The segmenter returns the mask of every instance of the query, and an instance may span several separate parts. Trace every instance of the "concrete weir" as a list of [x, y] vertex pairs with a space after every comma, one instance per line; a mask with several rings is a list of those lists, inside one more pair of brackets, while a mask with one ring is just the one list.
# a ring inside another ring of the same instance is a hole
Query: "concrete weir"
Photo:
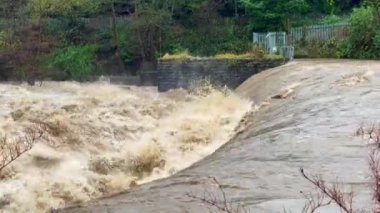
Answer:
[[[233, 206], [242, 206], [252, 212], [294, 212], [301, 212], [305, 202], [305, 194], [317, 192], [300, 174], [301, 167], [309, 173], [321, 175], [327, 183], [332, 184], [338, 180], [344, 186], [354, 191], [354, 209], [372, 210], [372, 201], [370, 173], [368, 169], [368, 147], [362, 137], [356, 137], [355, 133], [359, 126], [379, 122], [380, 112], [379, 108], [380, 102], [380, 61], [330, 60], [296, 60], [283, 66], [265, 71], [251, 77], [236, 89], [237, 93], [253, 100], [259, 106], [259, 110], [246, 118], [247, 128], [213, 154], [170, 177], [138, 186], [118, 195], [93, 201], [82, 206], [65, 209], [59, 212], [94, 212], [98, 213], [145, 212], [208, 212], [209, 208], [218, 211], [196, 199], [186, 196], [190, 193], [201, 197], [205, 195], [205, 191], [211, 192], [220, 197], [217, 187], [208, 177], [213, 176], [222, 184], [228, 200]], [[335, 205], [325, 207], [319, 212], [340, 212]], [[282, 92], [292, 90], [291, 94], [282, 98], [271, 98]]]

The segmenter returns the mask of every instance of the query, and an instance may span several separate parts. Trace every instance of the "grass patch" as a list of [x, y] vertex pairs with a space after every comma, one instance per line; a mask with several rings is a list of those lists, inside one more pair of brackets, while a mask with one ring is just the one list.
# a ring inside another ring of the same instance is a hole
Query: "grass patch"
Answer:
[[213, 57], [213, 58], [218, 59], [252, 59], [263, 58], [264, 56], [264, 54], [262, 53], [246, 52], [248, 53], [240, 54], [228, 53], [218, 54]]
[[[255, 59], [281, 59], [284, 57], [280, 55], [270, 54], [266, 54], [261, 51], [257, 51], [259, 52], [248, 52], [240, 54], [230, 53], [226, 53], [218, 54], [214, 56], [213, 56], [209, 58], [224, 60], [234, 60]], [[160, 60], [186, 60], [199, 59], [199, 57], [193, 56], [189, 53], [187, 51], [174, 54], [170, 54], [166, 53], [163, 57], [160, 58]]]
[[190, 60], [195, 58], [195, 57], [191, 55], [186, 51], [182, 52], [173, 54], [169, 54], [167, 53], [162, 57], [159, 59], [164, 60]]
[[273, 54], [264, 54], [264, 52], [260, 51], [256, 52], [249, 52], [241, 54], [228, 53], [218, 54], [213, 57], [214, 59], [229, 60], [236, 60], [253, 59], [282, 59], [283, 57], [284, 56]]

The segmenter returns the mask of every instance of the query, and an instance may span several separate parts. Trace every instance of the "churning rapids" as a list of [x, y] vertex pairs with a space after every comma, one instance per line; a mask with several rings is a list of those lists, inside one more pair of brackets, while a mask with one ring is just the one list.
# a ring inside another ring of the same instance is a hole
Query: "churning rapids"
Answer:
[[0, 203], [2, 212], [43, 212], [68, 206], [82, 204], [93, 199], [118, 193], [137, 185], [174, 174], [210, 154], [234, 136], [241, 126], [241, 120], [252, 108], [252, 103], [227, 90], [221, 91], [208, 87], [203, 87], [190, 94], [178, 89], [161, 95], [152, 88], [142, 88], [134, 87], [122, 88], [105, 83], [82, 84], [67, 82], [60, 83], [44, 82], [41, 87], [36, 86], [0, 84], [0, 134], [2, 139], [7, 138], [6, 143], [14, 142], [28, 134], [28, 129], [41, 128], [44, 132], [32, 149], [24, 154], [0, 173]]
[[[156, 212], [209, 212], [210, 207], [187, 194], [205, 196], [205, 190], [218, 196], [219, 190], [209, 176], [215, 177], [222, 185], [228, 200], [233, 205], [241, 205], [252, 212], [300, 212], [306, 200], [300, 192], [315, 192], [299, 172], [300, 167], [314, 174], [320, 174], [330, 183], [340, 182], [355, 192], [354, 209], [368, 209], [372, 205], [368, 164], [368, 148], [362, 138], [353, 135], [360, 125], [373, 125], [380, 116], [380, 62], [372, 61], [325, 60], [295, 61], [280, 67], [262, 72], [249, 79], [234, 92], [204, 89], [190, 95], [180, 90], [160, 94], [149, 88], [121, 88], [105, 84], [46, 83], [39, 87], [0, 85], [0, 132], [10, 137], [25, 134], [25, 129], [36, 124], [43, 125], [46, 133], [31, 150], [18, 159], [1, 174], [0, 189], [0, 205], [4, 212], [39, 212], [70, 206], [74, 207], [57, 210], [61, 212], [95, 213]], [[331, 205], [320, 212], [340, 212]]]
[[[340, 182], [355, 192], [354, 208], [371, 210], [371, 199], [370, 172], [368, 168], [368, 148], [363, 138], [353, 136], [360, 125], [371, 125], [379, 122], [380, 114], [380, 62], [372, 61], [325, 60], [296, 60], [283, 66], [262, 72], [252, 77], [241, 85], [235, 92], [250, 99], [262, 107], [258, 110], [244, 117], [246, 127], [215, 152], [186, 169], [167, 178], [140, 185], [118, 195], [92, 201], [80, 207], [66, 209], [62, 212], [90, 213], [161, 212], [211, 212], [218, 212], [218, 210], [186, 195], [189, 193], [201, 197], [205, 195], [205, 190], [221, 197], [220, 193], [209, 176], [215, 177], [222, 185], [230, 203], [235, 206], [240, 204], [252, 212], [268, 213], [300, 212], [305, 204], [305, 198], [299, 191], [315, 193], [314, 188], [300, 175], [299, 168], [302, 167], [309, 173], [322, 175], [325, 180], [331, 183]], [[244, 107], [238, 114], [238, 118], [249, 109], [247, 103], [241, 104], [238, 98], [234, 103]], [[333, 206], [324, 208], [321, 212], [334, 213], [341, 212]], [[201, 118], [214, 110], [214, 102], [210, 101], [210, 111], [206, 110]], [[225, 108], [224, 104], [232, 102], [228, 101], [218, 104], [215, 108]], [[226, 111], [222, 109], [223, 116], [227, 116]], [[178, 116], [172, 118], [175, 122]], [[239, 119], [234, 122], [234, 127]]]

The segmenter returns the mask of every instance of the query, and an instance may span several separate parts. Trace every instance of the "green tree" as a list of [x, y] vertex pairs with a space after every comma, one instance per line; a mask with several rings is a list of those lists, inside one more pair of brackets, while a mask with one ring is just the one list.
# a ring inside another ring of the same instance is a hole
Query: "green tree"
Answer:
[[69, 16], [71, 17], [76, 16], [80, 16], [87, 13], [91, 13], [97, 10], [101, 3], [97, 0], [67, 0], [63, 1], [59, 0], [29, 0], [28, 5], [29, 10], [32, 17], [37, 19], [41, 18], [45, 18], [47, 16]]
[[268, 30], [282, 30], [289, 31], [292, 26], [297, 23], [300, 17], [308, 12], [310, 8], [305, 0], [240, 0], [241, 3], [247, 8], [250, 19], [251, 28], [255, 30], [263, 31]]
[[364, 0], [364, 5], [372, 8], [373, 17], [374, 17], [373, 23], [377, 29], [378, 30], [380, 30], [380, 1], [376, 0]]
[[63, 72], [64, 78], [69, 77], [69, 78], [81, 81], [85, 80], [89, 77], [95, 73], [95, 65], [94, 67], [95, 54], [98, 47], [95, 45], [82, 45], [80, 46], [69, 46], [60, 48], [55, 51], [52, 60], [49, 64], [50, 69], [54, 72]]

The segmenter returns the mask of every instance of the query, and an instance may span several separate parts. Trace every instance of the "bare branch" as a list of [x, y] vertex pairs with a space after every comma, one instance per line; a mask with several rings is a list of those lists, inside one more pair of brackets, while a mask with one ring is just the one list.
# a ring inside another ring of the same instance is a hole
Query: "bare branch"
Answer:
[[314, 197], [310, 194], [306, 195], [305, 193], [301, 191], [301, 195], [302, 193], [307, 201], [307, 202], [303, 208], [302, 212], [305, 213], [313, 213], [320, 208], [326, 206], [330, 205], [332, 202], [331, 198], [326, 201], [326, 195], [322, 193], [318, 193], [316, 197]]
[[330, 199], [336, 204], [340, 207], [340, 209], [347, 213], [353, 213], [352, 201], [353, 199], [353, 194], [352, 192], [345, 194], [344, 192], [338, 184], [335, 184], [331, 186], [327, 186], [325, 181], [320, 177], [316, 176], [312, 177], [310, 177], [305, 173], [303, 168], [300, 168], [300, 171], [303, 177], [315, 186], [326, 196]]
[[18, 138], [14, 139], [10, 139], [6, 136], [1, 137], [0, 140], [0, 171], [7, 167], [8, 166], [17, 159], [22, 156], [25, 152], [29, 151], [40, 138], [42, 138], [44, 131], [39, 125], [32, 125], [32, 126], [25, 129], [25, 135], [23, 136], [19, 136]]
[[215, 177], [210, 177], [216, 185], [218, 189], [218, 190], [221, 194], [221, 198], [214, 193], [211, 192], [207, 190], [204, 191], [203, 196], [203, 197], [198, 196], [191, 193], [187, 193], [186, 196], [199, 201], [202, 203], [206, 204], [207, 206], [212, 207], [222, 212], [231, 213], [250, 212], [241, 205], [238, 205], [234, 208], [232, 205], [228, 200], [227, 196], [222, 186]]

